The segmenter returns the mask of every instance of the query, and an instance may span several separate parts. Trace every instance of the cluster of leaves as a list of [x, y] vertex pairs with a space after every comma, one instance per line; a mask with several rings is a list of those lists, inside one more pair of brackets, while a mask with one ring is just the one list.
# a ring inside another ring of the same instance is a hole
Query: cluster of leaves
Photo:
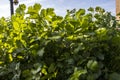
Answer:
[[64, 17], [56, 15], [53, 8], [41, 9], [41, 4], [36, 4], [32, 6], [28, 7], [27, 12], [26, 11], [26, 7], [23, 3], [17, 9], [15, 14], [10, 19], [2, 18], [0, 20], [0, 80], [119, 80], [120, 78], [120, 32], [116, 30], [116, 26], [120, 26], [116, 22], [115, 17], [110, 14], [109, 12], [105, 12], [102, 8], [98, 7], [94, 8], [89, 8], [87, 12], [83, 9], [75, 10], [76, 9], [71, 10], [67, 10], [67, 14]]

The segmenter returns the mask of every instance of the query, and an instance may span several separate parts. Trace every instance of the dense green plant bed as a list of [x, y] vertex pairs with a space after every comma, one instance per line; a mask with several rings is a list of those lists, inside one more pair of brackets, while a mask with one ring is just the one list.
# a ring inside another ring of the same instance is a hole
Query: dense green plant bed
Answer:
[[110, 14], [109, 12], [105, 12], [102, 8], [98, 7], [94, 8], [89, 8], [86, 12], [84, 9], [74, 10], [76, 9], [71, 10], [67, 10], [65, 17], [60, 16], [56, 15], [53, 8], [41, 9], [41, 4], [35, 4], [34, 6], [30, 6], [26, 12], [26, 6], [22, 3], [16, 11], [16, 13], [10, 18], [12, 19], [2, 18], [0, 20], [0, 80], [120, 80], [120, 32], [116, 30], [116, 26], [119, 27], [118, 23], [115, 21], [115, 17]]

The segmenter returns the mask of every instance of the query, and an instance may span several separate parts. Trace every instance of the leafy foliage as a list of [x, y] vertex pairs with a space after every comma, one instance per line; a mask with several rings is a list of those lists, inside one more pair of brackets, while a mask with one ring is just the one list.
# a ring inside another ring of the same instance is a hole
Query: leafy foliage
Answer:
[[2, 18], [0, 20], [0, 80], [119, 80], [120, 74], [120, 32], [115, 28], [120, 26], [116, 21], [114, 16], [112, 16], [109, 12], [105, 12], [105, 10], [99, 7], [94, 8], [90, 7], [87, 13], [84, 9], [74, 10], [76, 9], [71, 10], [67, 10], [67, 13], [65, 17], [60, 16], [56, 15], [53, 8], [42, 9], [40, 4], [36, 4], [28, 8], [26, 13], [26, 7], [23, 3], [17, 9], [15, 14], [10, 19]]

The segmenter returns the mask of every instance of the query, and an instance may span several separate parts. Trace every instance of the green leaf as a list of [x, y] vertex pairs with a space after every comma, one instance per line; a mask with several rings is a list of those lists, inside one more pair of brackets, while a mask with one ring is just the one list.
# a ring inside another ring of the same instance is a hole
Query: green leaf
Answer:
[[101, 9], [101, 7], [97, 6], [95, 9], [96, 12], [99, 12]]
[[12, 54], [8, 54], [9, 60], [11, 63], [13, 60]]
[[95, 80], [94, 75], [88, 75], [87, 78], [87, 80]]
[[104, 13], [105, 11], [105, 10], [98, 6], [95, 8], [96, 13], [97, 12]]
[[72, 32], [74, 31], [74, 25], [73, 25], [70, 23], [68, 23], [65, 27], [67, 31], [71, 33]]
[[87, 66], [90, 70], [95, 71], [97, 71], [99, 68], [98, 62], [94, 60], [89, 60], [87, 64]]
[[41, 9], [41, 5], [37, 3], [35, 4], [34, 4], [33, 8], [37, 11], [39, 11]]
[[87, 10], [93, 12], [94, 12], [94, 8], [92, 7], [91, 7]]
[[39, 63], [35, 63], [34, 65], [34, 69], [31, 70], [31, 72], [35, 75], [40, 72], [42, 65]]
[[47, 14], [46, 9], [42, 9], [40, 13], [40, 14], [42, 17], [46, 17], [46, 12]]
[[79, 78], [82, 74], [86, 74], [87, 72], [87, 70], [76, 70], [72, 75], [70, 78], [70, 80], [79, 80]]
[[52, 63], [48, 69], [48, 71], [49, 73], [54, 72], [56, 68], [54, 63]]
[[100, 60], [104, 60], [104, 55], [100, 53], [95, 54], [97, 55], [97, 56]]
[[19, 23], [17, 22], [13, 22], [13, 28], [17, 31], [19, 31], [20, 30]]
[[32, 76], [32, 75], [29, 69], [27, 69], [23, 71], [22, 72], [23, 77], [27, 78], [28, 77]]
[[40, 57], [42, 57], [45, 51], [44, 52], [44, 48], [40, 49], [37, 53]]
[[41, 72], [45, 75], [47, 75], [48, 74], [45, 68], [42, 68]]
[[85, 15], [85, 9], [80, 9], [75, 13], [77, 14], [75, 14], [78, 19], [79, 17]]
[[20, 4], [18, 8], [16, 9], [16, 13], [20, 14], [21, 15], [25, 14], [26, 6], [25, 4]]
[[109, 80], [120, 80], [120, 74], [119, 74], [115, 72], [111, 74], [110, 73]]
[[54, 9], [52, 8], [48, 8], [46, 9], [47, 15], [51, 16], [55, 16]]

